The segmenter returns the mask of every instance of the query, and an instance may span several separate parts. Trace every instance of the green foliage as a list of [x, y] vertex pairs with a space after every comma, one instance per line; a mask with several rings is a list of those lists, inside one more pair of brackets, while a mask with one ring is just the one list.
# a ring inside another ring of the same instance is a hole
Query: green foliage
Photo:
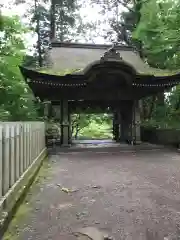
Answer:
[[89, 125], [82, 129], [79, 134], [79, 137], [86, 137], [92, 139], [112, 139], [112, 130], [110, 124], [106, 122], [100, 123], [94, 120], [92, 120]]
[[32, 18], [32, 23], [35, 23], [35, 31], [37, 35], [37, 43], [35, 49], [35, 53], [34, 58], [36, 59], [37, 65], [38, 66], [40, 67], [47, 66], [50, 64], [49, 55], [48, 57], [48, 52], [50, 44], [49, 39], [50, 17], [50, 14], [48, 9], [43, 6], [43, 2], [41, 2], [37, 0], [35, 0], [35, 6], [32, 10], [33, 17]]
[[[169, 0], [163, 1], [153, 0], [149, 0], [142, 3], [140, 13], [141, 17], [133, 33], [133, 38], [139, 41], [141, 41], [143, 50], [144, 56], [149, 65], [153, 67], [164, 69], [164, 74], [160, 70], [160, 75], [169, 75], [168, 72], [169, 70], [170, 75], [174, 73], [179, 72], [180, 66], [179, 43], [180, 14], [180, 3], [177, 1]], [[180, 116], [180, 90], [179, 85], [167, 94], [166, 92], [162, 105], [162, 101], [159, 101], [163, 94], [158, 95], [147, 99], [143, 99], [142, 104], [142, 116], [143, 124], [163, 128], [179, 128]]]
[[2, 43], [0, 47], [0, 109], [0, 120], [8, 120], [13, 121], [22, 120], [31, 120], [37, 117], [36, 110], [32, 99], [32, 95], [28, 87], [23, 80], [18, 66], [21, 65], [25, 50], [22, 35], [28, 31], [22, 25], [17, 17], [12, 17], [2, 16], [3, 23], [3, 27], [0, 33], [0, 42]]
[[72, 134], [73, 138], [81, 137], [96, 138], [112, 138], [112, 134], [111, 127], [112, 123], [111, 120], [111, 116], [107, 114], [73, 114], [72, 117]]
[[[101, 139], [105, 139], [112, 138], [112, 119], [111, 115], [107, 114], [93, 114], [77, 113], [71, 115], [71, 128], [72, 138], [75, 139], [80, 138]], [[46, 128], [46, 136], [50, 138], [53, 137], [54, 139], [58, 139], [61, 133], [60, 128], [59, 119], [58, 121], [53, 119], [47, 121]]]
[[[98, 26], [107, 22], [111, 28], [98, 30], [98, 37], [101, 31], [107, 40], [115, 40], [128, 44], [132, 44], [131, 33], [134, 29], [133, 35], [134, 41], [138, 43], [143, 50], [146, 60], [151, 66], [169, 70], [164, 72], [164, 76], [179, 71], [180, 63], [179, 49], [180, 5], [179, 1], [168, 0], [164, 1], [154, 0], [142, 1], [144, 0], [130, 1], [126, 0], [108, 1], [91, 0], [101, 7], [101, 14], [112, 13], [110, 18], [98, 22]], [[22, 25], [17, 17], [9, 17], [1, 16], [0, 23], [0, 90], [0, 120], [25, 120], [37, 118], [37, 113], [30, 90], [23, 80], [18, 68], [24, 60], [25, 54], [25, 48], [23, 38], [23, 34], [29, 30]], [[142, 115], [143, 124], [149, 124], [161, 127], [178, 126], [180, 121], [180, 88], [176, 87], [165, 99], [163, 104], [159, 103], [160, 96], [152, 97], [143, 100], [141, 115]], [[75, 0], [62, 1], [56, 0], [51, 0], [55, 7], [55, 15], [57, 35], [58, 39], [62, 41], [75, 41], [83, 33], [85, 39], [89, 39], [87, 36], [92, 28], [90, 23], [84, 24], [78, 12], [80, 7]], [[33, 0], [30, 5], [31, 11], [27, 13], [29, 18], [34, 17], [31, 23], [35, 23], [36, 27], [31, 29], [38, 34], [38, 41], [35, 58], [30, 56], [26, 60], [26, 65], [36, 66], [41, 57], [45, 60], [49, 42], [46, 38], [49, 36], [50, 12], [46, 5], [42, 5], [48, 1]], [[103, 115], [93, 115], [85, 114], [77, 114], [72, 117], [78, 134], [96, 135], [96, 133], [102, 135], [102, 131], [106, 131], [110, 125], [110, 117]], [[79, 71], [80, 69], [71, 70], [65, 68], [63, 72], [52, 72], [51, 69], [40, 69], [40, 71], [52, 74], [63, 75]], [[128, 10], [120, 15], [119, 8], [121, 4]], [[93, 34], [99, 28], [95, 24]], [[15, 2], [26, 2], [23, 0], [18, 0]], [[80, 4], [85, 4], [82, 0]], [[162, 75], [161, 70], [158, 75]]]
[[134, 32], [133, 37], [142, 41], [144, 51], [147, 58], [148, 63], [152, 66], [160, 68], [179, 69], [180, 62], [179, 59], [179, 36], [178, 31], [179, 33], [180, 19], [180, 5], [178, 1], [167, 0], [165, 1], [150, 0], [145, 2], [142, 6], [141, 11], [141, 18], [139, 24]]
[[89, 22], [86, 23], [82, 17], [80, 13], [80, 9], [85, 6], [86, 2], [85, 0], [51, 0], [51, 11], [53, 12], [55, 25], [56, 34], [55, 35], [56, 39], [62, 42], [65, 41], [72, 42], [70, 41], [77, 42], [78, 40], [82, 41], [82, 39], [87, 39], [90, 31], [92, 30], [93, 32], [93, 25]]
[[56, 18], [57, 28], [57, 38], [62, 42], [68, 40], [69, 40], [70, 30], [71, 29], [73, 28], [75, 21], [75, 11], [77, 6], [76, 5], [76, 1], [74, 0], [57, 0], [53, 3], [56, 4], [55, 14]]

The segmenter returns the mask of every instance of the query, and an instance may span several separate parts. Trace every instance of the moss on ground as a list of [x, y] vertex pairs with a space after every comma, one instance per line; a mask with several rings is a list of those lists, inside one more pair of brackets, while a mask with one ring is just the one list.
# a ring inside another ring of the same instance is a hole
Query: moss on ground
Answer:
[[7, 240], [17, 240], [18, 238], [18, 225], [23, 223], [23, 221], [25, 217], [26, 216], [30, 213], [31, 209], [31, 208], [28, 203], [23, 202], [21, 206], [19, 208], [17, 213], [12, 220], [9, 227], [10, 227], [10, 231], [8, 231], [6, 232], [4, 238], [2, 239]]
[[37, 193], [39, 192], [40, 187], [44, 180], [45, 179], [46, 179], [50, 176], [50, 172], [51, 166], [47, 159], [44, 161], [40, 170], [32, 185], [28, 191], [26, 196], [25, 198], [19, 207], [12, 220], [3, 238], [3, 240], [18, 240], [19, 238], [19, 231], [23, 229], [25, 221], [27, 218], [31, 213], [33, 209], [33, 207], [31, 204], [32, 197]]

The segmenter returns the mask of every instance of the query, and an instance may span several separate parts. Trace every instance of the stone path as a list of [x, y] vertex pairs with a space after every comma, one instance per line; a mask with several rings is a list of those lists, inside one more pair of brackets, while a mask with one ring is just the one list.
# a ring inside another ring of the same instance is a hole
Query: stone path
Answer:
[[[26, 201], [20, 209], [10, 227], [4, 239], [32, 240], [78, 240], [75, 234], [82, 228], [88, 227], [95, 228], [107, 233], [116, 240], [122, 239], [133, 240], [178, 239], [180, 223], [180, 154], [166, 149], [147, 150], [149, 149], [133, 151], [132, 149], [120, 152], [119, 147], [114, 147], [110, 149], [104, 147], [100, 152], [96, 147], [86, 151], [77, 150], [69, 152], [55, 151], [58, 154], [50, 156], [49, 163], [50, 167], [44, 167], [45, 174], [41, 172], [41, 176], [36, 184], [32, 188], [29, 193]], [[93, 239], [91, 238], [81, 238], [84, 239]]]

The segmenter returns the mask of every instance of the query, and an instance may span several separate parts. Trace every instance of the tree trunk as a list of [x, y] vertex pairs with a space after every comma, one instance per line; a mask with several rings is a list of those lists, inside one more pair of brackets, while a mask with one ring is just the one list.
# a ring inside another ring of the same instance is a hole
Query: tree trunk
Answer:
[[41, 43], [40, 28], [40, 18], [39, 14], [40, 14], [38, 9], [39, 3], [38, 5], [38, 0], [35, 0], [34, 5], [35, 3], [34, 8], [35, 6], [35, 12], [36, 28], [36, 32], [38, 37], [37, 44], [38, 59], [38, 63], [39, 67], [42, 67], [43, 65], [42, 53], [41, 48]]
[[152, 96], [151, 103], [149, 107], [149, 109], [147, 119], [151, 119], [152, 118], [152, 114], [154, 109], [155, 104], [156, 96]]
[[79, 130], [79, 124], [77, 124], [76, 128], [75, 137], [76, 141], [77, 139], [80, 128]]
[[158, 93], [157, 96], [157, 104], [163, 106], [165, 101], [165, 99], [164, 92], [160, 93]]
[[50, 38], [51, 40], [55, 38], [55, 1], [53, 0], [51, 0], [51, 6], [50, 15], [51, 13], [50, 18]]

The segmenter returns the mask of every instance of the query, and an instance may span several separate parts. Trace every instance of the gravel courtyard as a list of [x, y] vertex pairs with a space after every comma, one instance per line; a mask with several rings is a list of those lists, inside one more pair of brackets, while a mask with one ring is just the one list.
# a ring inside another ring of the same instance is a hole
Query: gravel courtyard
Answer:
[[127, 147], [124, 151], [117, 146], [113, 147], [101, 146], [101, 148], [90, 148], [82, 151], [77, 149], [69, 151], [54, 151], [49, 158], [47, 175], [42, 178], [33, 185], [24, 204], [23, 204], [9, 228], [7, 233], [3, 239], [34, 240], [71, 240], [76, 239], [74, 234], [80, 228], [90, 226], [108, 232], [115, 240], [126, 239], [138, 240], [143, 239], [153, 240], [162, 239], [178, 239], [178, 235], [180, 226], [180, 153], [162, 148], [158, 149], [138, 149], [134, 150]]

